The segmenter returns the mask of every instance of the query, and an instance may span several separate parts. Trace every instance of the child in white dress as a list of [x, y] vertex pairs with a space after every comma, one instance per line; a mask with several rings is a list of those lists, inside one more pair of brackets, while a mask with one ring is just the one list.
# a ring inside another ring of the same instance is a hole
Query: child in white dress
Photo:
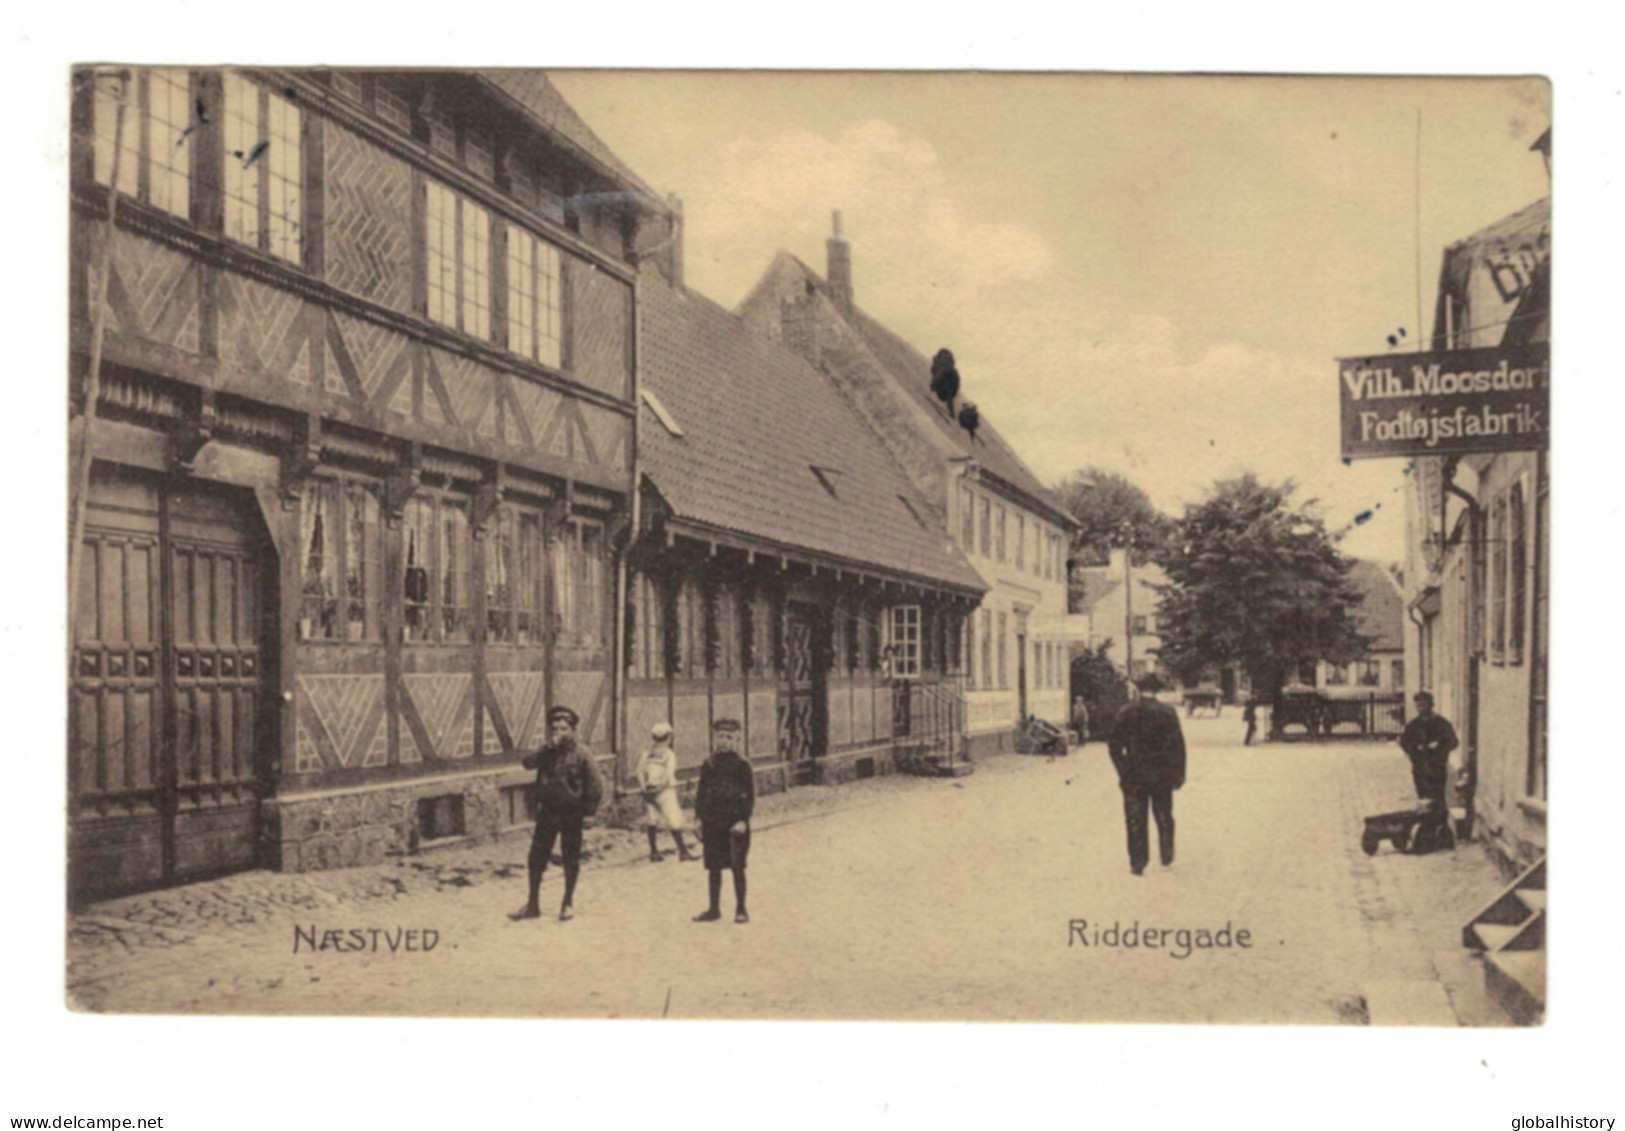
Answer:
[[670, 831], [678, 849], [680, 860], [687, 861], [699, 858], [686, 845], [682, 831], [686, 823], [677, 793], [677, 761], [673, 745], [673, 729], [670, 724], [662, 722], [651, 728], [652, 746], [641, 755], [635, 771], [645, 806], [645, 823], [649, 844], [651, 862], [662, 862], [664, 858], [658, 847], [657, 834], [662, 828]]

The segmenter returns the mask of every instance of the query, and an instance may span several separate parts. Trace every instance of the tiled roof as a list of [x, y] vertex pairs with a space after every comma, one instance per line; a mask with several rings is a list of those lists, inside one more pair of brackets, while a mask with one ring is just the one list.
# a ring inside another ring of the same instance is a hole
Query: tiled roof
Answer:
[[545, 129], [588, 157], [624, 183], [645, 193], [654, 201], [661, 197], [616, 156], [571, 107], [542, 71], [527, 69], [484, 69], [474, 72], [517, 102]]
[[[855, 309], [849, 319], [893, 378], [904, 390], [924, 404], [937, 428], [983, 467], [1011, 486], [1052, 509], [1060, 509], [1053, 496], [1002, 437], [982, 411], [975, 441], [956, 421], [950, 420], [942, 404], [929, 389], [930, 361], [924, 354], [861, 310]], [[962, 405], [966, 399], [976, 400], [974, 374], [965, 374], [962, 392], [955, 405]]]
[[1079, 568], [1072, 571], [1070, 589], [1076, 596], [1077, 612], [1088, 613], [1107, 596], [1122, 585], [1122, 579], [1109, 576], [1108, 566]]
[[674, 437], [650, 407], [644, 405], [639, 447], [646, 473], [678, 518], [835, 559], [982, 592], [985, 584], [940, 529], [931, 529], [929, 511], [884, 447], [829, 382], [797, 356], [747, 328], [743, 321], [694, 291], [674, 291], [656, 271], [646, 269], [641, 282], [642, 379], [685, 434]]
[[1355, 612], [1360, 633], [1375, 639], [1370, 651], [1398, 651], [1403, 649], [1403, 628], [1404, 622], [1403, 599], [1398, 587], [1385, 567], [1377, 563], [1355, 559], [1348, 579], [1366, 596]]

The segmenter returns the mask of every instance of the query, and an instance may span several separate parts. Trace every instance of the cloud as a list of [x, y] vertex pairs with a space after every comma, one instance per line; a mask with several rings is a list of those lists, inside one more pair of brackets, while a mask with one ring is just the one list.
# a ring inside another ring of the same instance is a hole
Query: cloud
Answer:
[[1012, 286], [1040, 282], [1053, 270], [1056, 255], [1047, 240], [1030, 226], [975, 215], [946, 177], [934, 147], [884, 121], [873, 119], [849, 126], [832, 138], [806, 129], [790, 129], [765, 137], [744, 137], [729, 145], [703, 180], [690, 182], [683, 191], [692, 240], [686, 252], [695, 284], [729, 305], [749, 288], [767, 255], [780, 248], [792, 251], [822, 272], [831, 211], [840, 210], [853, 248], [855, 282], [861, 304], [869, 294], [883, 295], [892, 307], [956, 306]]

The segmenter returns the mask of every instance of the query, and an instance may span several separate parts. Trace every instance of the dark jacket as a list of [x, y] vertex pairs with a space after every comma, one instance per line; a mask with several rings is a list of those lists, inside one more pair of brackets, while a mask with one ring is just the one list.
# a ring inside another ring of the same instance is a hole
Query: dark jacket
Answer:
[[1108, 742], [1108, 752], [1118, 773], [1121, 785], [1163, 789], [1178, 789], [1184, 784], [1186, 773], [1186, 749], [1177, 712], [1171, 707], [1151, 698], [1142, 698], [1123, 707], [1116, 716]]
[[571, 738], [557, 744], [548, 744], [523, 758], [522, 765], [537, 770], [534, 794], [537, 809], [562, 816], [583, 818], [594, 813], [600, 805], [604, 790], [602, 779], [590, 749]]
[[753, 769], [739, 754], [715, 752], [701, 765], [695, 801], [695, 816], [703, 825], [729, 825], [748, 820], [753, 812], [755, 787]]
[[1415, 717], [1405, 726], [1400, 739], [1400, 746], [1413, 761], [1444, 761], [1458, 745], [1457, 736], [1451, 723], [1441, 715], [1433, 714], [1426, 717]]

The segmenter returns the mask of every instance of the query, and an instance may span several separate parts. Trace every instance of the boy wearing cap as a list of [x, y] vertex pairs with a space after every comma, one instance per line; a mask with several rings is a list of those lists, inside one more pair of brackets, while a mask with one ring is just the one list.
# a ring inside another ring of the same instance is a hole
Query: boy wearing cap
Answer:
[[565, 877], [565, 887], [559, 917], [562, 922], [573, 918], [573, 897], [579, 872], [584, 819], [596, 811], [603, 796], [603, 783], [590, 749], [575, 740], [579, 717], [572, 709], [558, 705], [546, 712], [550, 741], [540, 749], [522, 758], [523, 767], [537, 771], [535, 786], [536, 823], [528, 861], [529, 895], [527, 905], [509, 915], [516, 920], [540, 918], [539, 888], [556, 839], [560, 843]]
[[641, 755], [635, 773], [645, 805], [645, 822], [649, 845], [651, 862], [662, 862], [664, 858], [659, 851], [657, 836], [661, 828], [669, 829], [683, 862], [699, 858], [688, 849], [682, 833], [684, 819], [676, 788], [677, 759], [672, 747], [673, 729], [669, 723], [660, 722], [651, 729], [652, 746]]
[[754, 774], [748, 762], [739, 754], [740, 724], [734, 719], [718, 719], [713, 725], [713, 751], [701, 766], [694, 810], [701, 828], [705, 866], [708, 872], [709, 909], [693, 917], [695, 922], [711, 922], [721, 919], [720, 902], [723, 870], [732, 870], [736, 905], [735, 923], [749, 923], [746, 905], [746, 865], [750, 844], [750, 819], [754, 804]]

